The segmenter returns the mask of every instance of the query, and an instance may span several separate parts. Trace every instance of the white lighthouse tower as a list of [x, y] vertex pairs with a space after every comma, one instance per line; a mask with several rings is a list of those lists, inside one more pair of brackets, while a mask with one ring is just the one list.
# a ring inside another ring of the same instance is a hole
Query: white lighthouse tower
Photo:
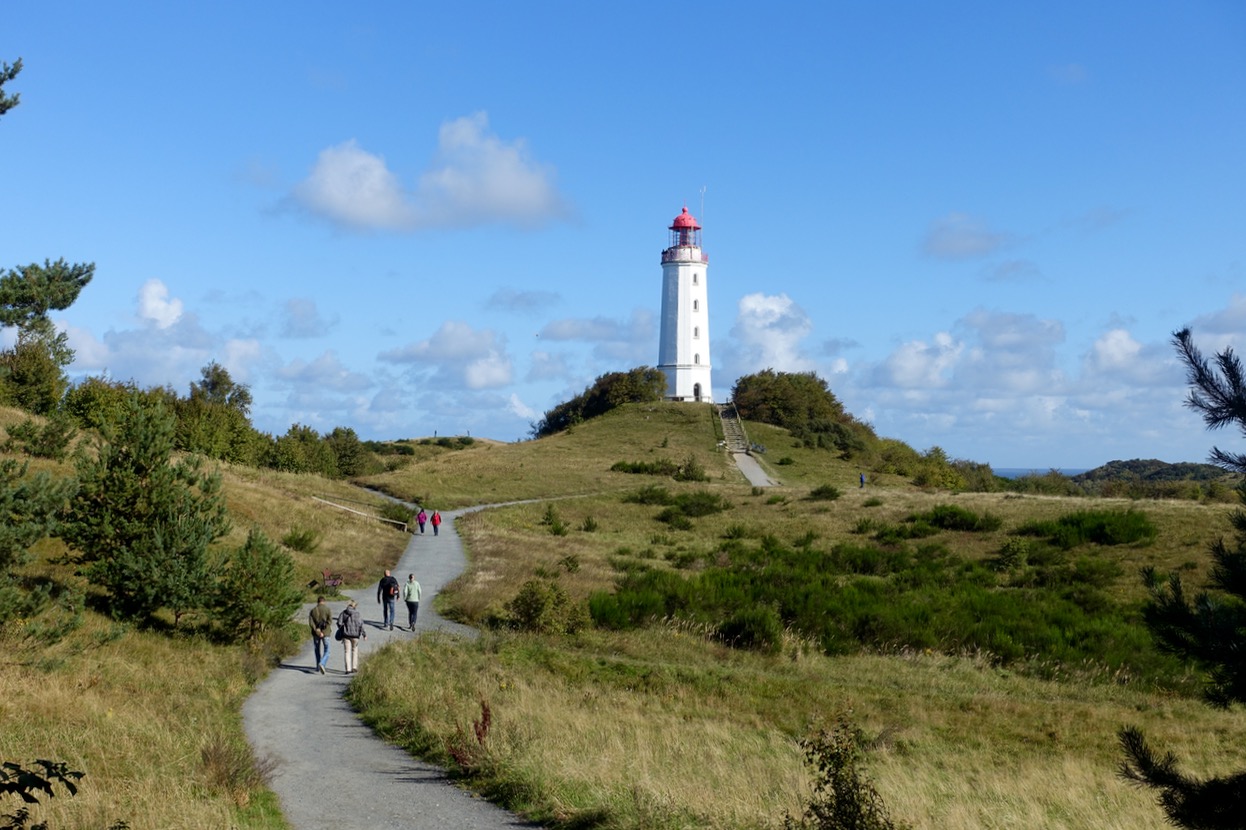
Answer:
[[707, 298], [708, 257], [701, 249], [701, 228], [685, 206], [671, 226], [669, 246], [661, 253], [663, 280], [658, 368], [667, 377], [667, 400], [712, 402], [711, 369]]

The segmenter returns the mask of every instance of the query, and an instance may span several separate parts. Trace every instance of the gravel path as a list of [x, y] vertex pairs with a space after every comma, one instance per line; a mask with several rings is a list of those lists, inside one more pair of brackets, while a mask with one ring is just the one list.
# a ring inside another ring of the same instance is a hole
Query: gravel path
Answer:
[[735, 451], [732, 455], [738, 467], [752, 485], [758, 487], [778, 486], [779, 482], [773, 480], [768, 476], [754, 457], [747, 453]]
[[[243, 706], [244, 729], [258, 757], [270, 757], [278, 762], [270, 784], [290, 825], [294, 830], [436, 828], [447, 830], [496, 830], [535, 826], [454, 786], [440, 768], [418, 761], [399, 748], [386, 744], [358, 719], [343, 696], [349, 679], [342, 673], [342, 644], [332, 640], [327, 676], [317, 674], [310, 637], [300, 653], [269, 674]], [[368, 640], [360, 640], [360, 660], [367, 660], [370, 652], [392, 639], [405, 639], [436, 628], [473, 637], [473, 629], [440, 618], [431, 607], [434, 596], [467, 566], [454, 525], [455, 518], [472, 509], [444, 512], [440, 535], [415, 533], [393, 572], [401, 584], [413, 572], [423, 589], [415, 634], [396, 628], [393, 632], [380, 630], [381, 608], [376, 599], [376, 585], [344, 594], [357, 600], [367, 626]], [[408, 614], [401, 598], [397, 602], [397, 621], [405, 623]], [[330, 603], [335, 616], [346, 604], [341, 600]], [[300, 619], [306, 621], [307, 605]]]

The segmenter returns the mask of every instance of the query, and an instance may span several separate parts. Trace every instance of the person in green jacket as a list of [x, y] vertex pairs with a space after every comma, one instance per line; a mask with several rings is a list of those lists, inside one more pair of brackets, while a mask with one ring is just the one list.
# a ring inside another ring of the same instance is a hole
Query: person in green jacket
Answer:
[[418, 613], [419, 602], [421, 597], [421, 587], [418, 581], [417, 582], [413, 574], [409, 574], [408, 582], [403, 585], [403, 598], [408, 610], [409, 620], [409, 630], [414, 632]]
[[322, 675], [326, 673], [325, 667], [329, 657], [329, 630], [334, 616], [326, 603], [324, 596], [318, 596], [316, 604], [309, 614], [309, 625], [313, 638], [317, 668]]

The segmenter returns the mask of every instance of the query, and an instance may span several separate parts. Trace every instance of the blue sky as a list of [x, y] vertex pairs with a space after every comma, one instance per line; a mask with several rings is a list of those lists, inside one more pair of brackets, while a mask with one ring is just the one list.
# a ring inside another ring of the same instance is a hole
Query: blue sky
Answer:
[[185, 391], [212, 359], [252, 388], [258, 428], [351, 426], [366, 439], [462, 434], [516, 441], [545, 410], [581, 391], [601, 373], [656, 363], [662, 251], [671, 221], [686, 204], [704, 225], [715, 397], [724, 399], [738, 376], [762, 369], [818, 372], [847, 407], [885, 435], [1000, 467], [1091, 467], [1119, 457], [1202, 461], [1212, 445], [1241, 446], [1237, 433], [1210, 434], [1182, 403], [1187, 387], [1168, 338], [1188, 324], [1206, 352], [1243, 344], [1246, 309], [1246, 6], [1239, 2], [649, 3], [102, 3], [8, 0], [0, 33], [0, 61], [23, 59], [25, 70], [5, 88], [22, 99], [0, 122], [0, 268], [58, 258], [96, 263], [96, 275], [74, 306], [53, 316], [78, 352], [72, 376], [99, 374]]

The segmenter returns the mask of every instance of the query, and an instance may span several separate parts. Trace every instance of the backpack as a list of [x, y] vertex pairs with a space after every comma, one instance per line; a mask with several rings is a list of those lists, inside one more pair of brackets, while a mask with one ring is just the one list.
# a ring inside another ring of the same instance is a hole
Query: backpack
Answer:
[[396, 583], [387, 585], [386, 596], [391, 597], [397, 597], [399, 591]]

